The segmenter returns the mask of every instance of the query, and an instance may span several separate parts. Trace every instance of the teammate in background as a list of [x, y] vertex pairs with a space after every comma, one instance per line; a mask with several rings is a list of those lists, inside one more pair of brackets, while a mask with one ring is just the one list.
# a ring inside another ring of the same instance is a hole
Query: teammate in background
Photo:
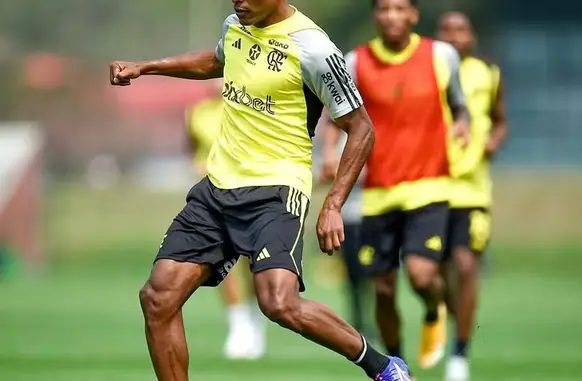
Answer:
[[[219, 287], [227, 310], [228, 333], [223, 351], [225, 357], [231, 359], [256, 359], [262, 357], [265, 351], [265, 328], [264, 319], [259, 310], [254, 296], [252, 280], [249, 272], [241, 268], [243, 264], [237, 264]], [[188, 150], [193, 157], [193, 164], [200, 179], [206, 176], [206, 161], [212, 145], [219, 133], [223, 107], [223, 102], [221, 94], [222, 86], [222, 80], [213, 80], [213, 95], [188, 109], [186, 113], [186, 123]], [[243, 292], [248, 289], [248, 296]], [[241, 287], [241, 280], [245, 287]]]
[[341, 208], [365, 163], [374, 143], [372, 126], [359, 94], [346, 70], [341, 54], [324, 31], [285, 0], [233, 0], [235, 12], [224, 21], [222, 36], [215, 50], [205, 50], [164, 59], [144, 62], [113, 62], [110, 66], [111, 85], [128, 85], [142, 75], [164, 75], [198, 80], [224, 77], [224, 107], [220, 131], [207, 160], [207, 176], [193, 187], [187, 195], [187, 203], [171, 224], [161, 245], [148, 280], [140, 292], [140, 301], [144, 315], [148, 348], [158, 379], [162, 381], [188, 381], [188, 356], [181, 307], [200, 286], [215, 286], [223, 280], [241, 255], [249, 257], [259, 306], [264, 314], [274, 322], [342, 355], [362, 368], [369, 378], [379, 381], [409, 381], [407, 365], [400, 359], [383, 355], [373, 349], [359, 333], [323, 304], [300, 297], [300, 292], [305, 290], [302, 274], [303, 229], [311, 192], [312, 137], [324, 105], [339, 126], [349, 134], [336, 177], [322, 206], [316, 228], [321, 250], [330, 255], [339, 248], [344, 238]]
[[[361, 206], [361, 183], [364, 176], [360, 175], [359, 179], [342, 208], [342, 217], [344, 221], [345, 240], [341, 249], [342, 258], [344, 262], [347, 276], [348, 296], [351, 315], [351, 324], [360, 332], [370, 338], [376, 336], [374, 327], [369, 327], [370, 319], [366, 308], [371, 297], [372, 286], [361, 262], [367, 259], [358, 257], [361, 246], [361, 223], [362, 219]], [[323, 118], [324, 122], [321, 127], [323, 136], [321, 150], [322, 163], [320, 171], [320, 180], [324, 182], [333, 181], [336, 175], [342, 151], [346, 141], [346, 135], [332, 123], [327, 122], [328, 118]]]
[[448, 138], [455, 137], [468, 141], [468, 114], [458, 78], [459, 58], [453, 46], [422, 37], [412, 31], [420, 15], [414, 0], [373, 0], [373, 14], [380, 36], [350, 52], [346, 57], [346, 63], [362, 95], [375, 129], [376, 143], [368, 160], [363, 192], [363, 245], [360, 256], [373, 258], [369, 269], [374, 278], [376, 297], [376, 316], [382, 338], [390, 355], [402, 357], [401, 326], [396, 301], [397, 273], [402, 259], [413, 290], [423, 302], [425, 313], [418, 351], [419, 364], [423, 368], [433, 367], [443, 356], [446, 342], [446, 309], [443, 302], [442, 282], [439, 273], [449, 214], [448, 199], [450, 171], [447, 153]]
[[447, 381], [465, 381], [469, 379], [468, 349], [477, 303], [479, 266], [480, 258], [489, 241], [491, 225], [492, 185], [489, 168], [490, 158], [497, 152], [507, 135], [506, 116], [499, 67], [473, 55], [475, 40], [473, 28], [470, 20], [465, 14], [458, 12], [447, 12], [440, 17], [437, 34], [438, 38], [453, 45], [461, 55], [460, 78], [461, 84], [466, 95], [468, 108], [471, 115], [471, 142], [462, 155], [453, 160], [456, 167], [455, 172], [461, 174], [452, 184], [450, 203], [452, 209], [449, 221], [449, 230], [445, 256], [449, 262], [454, 262], [457, 277], [456, 290], [447, 286], [448, 300], [457, 300], [454, 304], [449, 303], [449, 309], [455, 318], [456, 328], [452, 355], [447, 364], [445, 377]]

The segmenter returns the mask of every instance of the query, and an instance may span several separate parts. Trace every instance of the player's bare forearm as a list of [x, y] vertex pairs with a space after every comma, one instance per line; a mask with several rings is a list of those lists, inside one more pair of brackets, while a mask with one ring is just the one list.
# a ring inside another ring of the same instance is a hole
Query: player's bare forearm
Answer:
[[223, 64], [217, 58], [214, 50], [210, 49], [186, 53], [181, 55], [165, 58], [158, 60], [146, 61], [138, 63], [140, 71], [140, 75], [160, 75], [188, 79], [201, 80], [219, 78], [223, 76]]
[[364, 166], [373, 147], [374, 141], [374, 133], [371, 121], [364, 107], [363, 106], [358, 109], [336, 120], [335, 124], [346, 132], [348, 136], [340, 161], [336, 177], [322, 207], [338, 210], [342, 207], [349, 194], [356, 182]]
[[336, 153], [337, 145], [340, 139], [340, 130], [327, 114], [323, 117], [325, 122], [323, 126], [322, 143], [322, 153], [324, 156], [329, 155], [335, 155]]
[[504, 143], [507, 138], [508, 134], [508, 129], [507, 120], [504, 118], [500, 118], [495, 120], [494, 118], [492, 128], [490, 135], [489, 142], [490, 140], [490, 146], [493, 146], [497, 150]]
[[322, 127], [323, 131], [322, 135], [321, 156], [322, 157], [319, 175], [319, 180], [325, 182], [332, 180], [336, 177], [337, 170], [339, 165], [339, 159], [337, 155], [337, 148], [340, 138], [341, 133], [339, 129], [335, 124], [327, 112], [323, 115], [323, 125]]
[[491, 119], [493, 124], [488, 145], [487, 146], [487, 154], [492, 154], [498, 150], [499, 148], [507, 138], [508, 134], [508, 130], [507, 117], [504, 100], [504, 93], [502, 83], [500, 80], [498, 87], [496, 98], [491, 111]]

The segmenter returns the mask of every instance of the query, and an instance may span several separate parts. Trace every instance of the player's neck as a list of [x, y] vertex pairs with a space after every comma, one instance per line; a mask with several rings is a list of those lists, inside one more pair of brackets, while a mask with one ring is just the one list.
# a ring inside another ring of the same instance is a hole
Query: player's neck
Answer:
[[295, 14], [296, 9], [291, 6], [286, 2], [284, 2], [273, 12], [260, 22], [256, 23], [254, 26], [258, 28], [264, 28], [276, 24], [285, 20], [289, 18]]
[[401, 40], [397, 41], [391, 41], [387, 39], [383, 39], [383, 43], [385, 47], [391, 51], [398, 53], [403, 51], [410, 45], [411, 41], [411, 34], [408, 34], [406, 37]]

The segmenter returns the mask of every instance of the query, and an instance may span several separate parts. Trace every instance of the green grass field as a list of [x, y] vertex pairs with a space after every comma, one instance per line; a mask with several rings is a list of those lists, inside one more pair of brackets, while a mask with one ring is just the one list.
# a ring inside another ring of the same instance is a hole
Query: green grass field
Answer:
[[[137, 291], [145, 279], [148, 268], [167, 223], [182, 203], [182, 195], [151, 195], [136, 193], [128, 189], [102, 193], [69, 187], [61, 187], [51, 193], [47, 226], [48, 247], [53, 263], [44, 276], [22, 276], [0, 282], [0, 380], [21, 381], [137, 381], [154, 380], [142, 332], [142, 320], [137, 299]], [[569, 241], [559, 245], [495, 245], [492, 249], [492, 270], [484, 280], [479, 320], [473, 341], [473, 381], [496, 381], [577, 380], [582, 378], [582, 262], [580, 246]], [[271, 324], [269, 331], [269, 351], [266, 358], [257, 362], [225, 362], [220, 357], [226, 324], [221, 305], [214, 290], [202, 290], [191, 299], [186, 308], [187, 332], [190, 344], [191, 380], [220, 381], [234, 380], [323, 381], [366, 380], [364, 374], [345, 360]], [[313, 251], [306, 253], [308, 296], [324, 301], [340, 311], [344, 311], [341, 288], [322, 285], [313, 257], [317, 254]], [[405, 348], [413, 368], [415, 349], [421, 311], [406, 287], [402, 287], [401, 310], [404, 317], [406, 332]], [[442, 365], [433, 370], [417, 373], [421, 381], [442, 379]]]

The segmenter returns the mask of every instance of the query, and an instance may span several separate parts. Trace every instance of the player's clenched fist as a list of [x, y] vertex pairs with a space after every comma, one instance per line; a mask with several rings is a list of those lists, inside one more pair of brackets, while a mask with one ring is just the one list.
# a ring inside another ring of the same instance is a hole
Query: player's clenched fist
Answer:
[[326, 254], [331, 255], [336, 251], [340, 249], [345, 237], [344, 236], [344, 224], [339, 210], [335, 209], [331, 209], [324, 206], [319, 215], [316, 227], [316, 231], [318, 238], [320, 250]]
[[110, 73], [110, 81], [111, 85], [122, 86], [126, 86], [131, 84], [131, 80], [137, 78], [141, 75], [141, 71], [140, 67], [137, 63], [129, 62], [117, 61], [113, 62], [109, 65]]
[[468, 121], [461, 119], [453, 124], [452, 129], [452, 133], [454, 138], [460, 139], [462, 146], [466, 148], [470, 141], [470, 126]]

